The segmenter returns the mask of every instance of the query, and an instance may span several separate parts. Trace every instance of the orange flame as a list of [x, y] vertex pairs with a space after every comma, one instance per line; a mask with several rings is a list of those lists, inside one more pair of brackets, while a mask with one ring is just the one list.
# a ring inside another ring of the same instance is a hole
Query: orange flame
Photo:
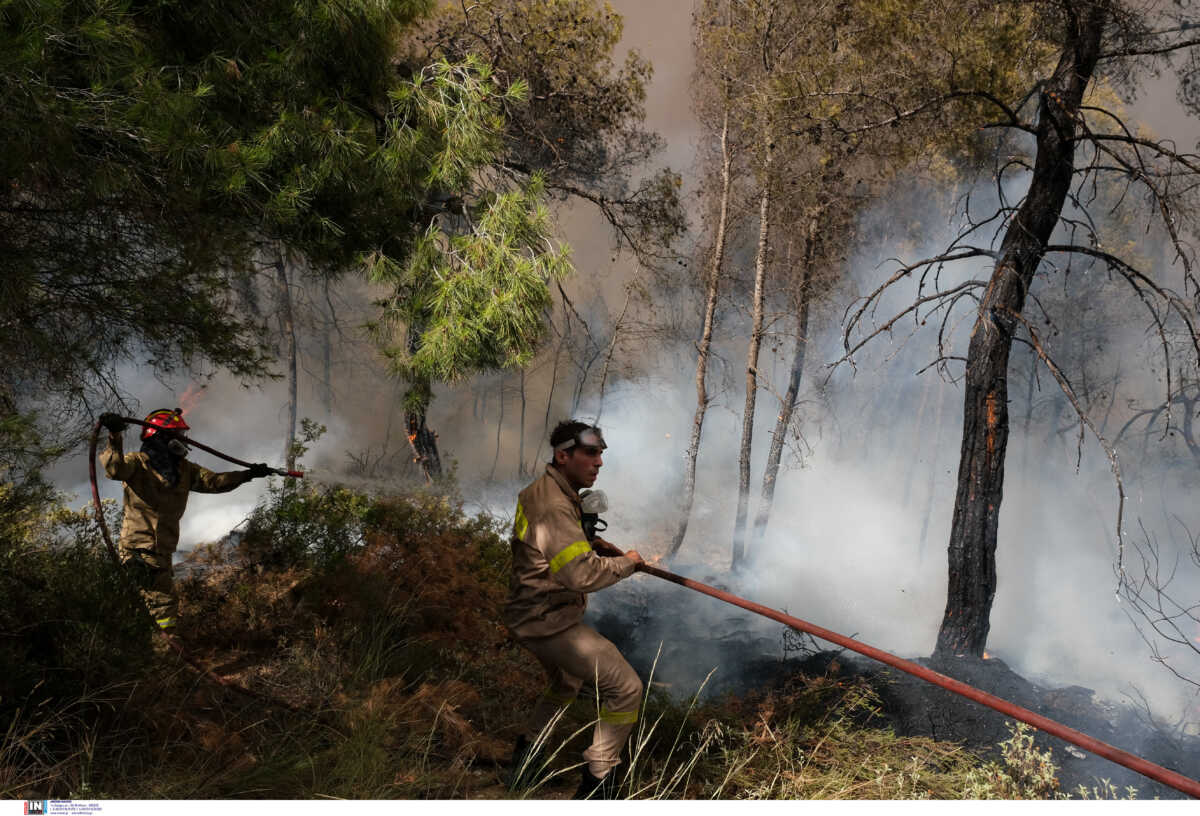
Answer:
[[988, 652], [984, 651], [982, 656], [984, 660], [992, 659]]
[[181, 414], [188, 414], [198, 402], [204, 393], [205, 386], [192, 383], [187, 388], [179, 401], [179, 409]]

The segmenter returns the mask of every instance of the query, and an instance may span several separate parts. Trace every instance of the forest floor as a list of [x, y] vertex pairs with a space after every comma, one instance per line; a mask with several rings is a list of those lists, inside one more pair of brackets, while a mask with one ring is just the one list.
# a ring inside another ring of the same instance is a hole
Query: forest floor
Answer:
[[[507, 589], [508, 548], [496, 521], [466, 516], [452, 500], [429, 494], [378, 498], [336, 488], [311, 487], [302, 492], [276, 491], [240, 534], [194, 552], [179, 581], [182, 600], [180, 638], [192, 659], [225, 684], [215, 682], [155, 643], [149, 628], [134, 628], [117, 643], [102, 620], [43, 628], [0, 701], [12, 718], [0, 750], [0, 798], [174, 799], [197, 798], [432, 798], [445, 799], [568, 798], [578, 782], [578, 761], [595, 719], [593, 698], [583, 693], [544, 745], [547, 780], [533, 789], [508, 790], [506, 766], [523, 719], [546, 683], [541, 669], [498, 622]], [[800, 657], [744, 661], [737, 668], [741, 686], [707, 694], [651, 682], [620, 775], [623, 798], [790, 799], [1126, 798], [1125, 779], [1107, 761], [1095, 766], [969, 702], [831, 652], [812, 651]], [[1010, 673], [999, 660], [945, 669], [996, 693], [1107, 738], [1130, 725], [1079, 689], [1040, 689]], [[1137, 778], [1138, 798], [1173, 795]], [[104, 552], [93, 544], [91, 552], [98, 575], [106, 569]]]

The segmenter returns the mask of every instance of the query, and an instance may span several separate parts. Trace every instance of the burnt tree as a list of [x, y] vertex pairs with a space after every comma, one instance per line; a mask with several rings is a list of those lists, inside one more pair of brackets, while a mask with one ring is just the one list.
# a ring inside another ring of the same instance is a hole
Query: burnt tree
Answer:
[[1029, 191], [1004, 234], [998, 259], [981, 299], [969, 346], [966, 365], [963, 433], [957, 490], [948, 551], [949, 577], [947, 601], [934, 655], [983, 654], [990, 626], [990, 614], [996, 590], [995, 554], [1009, 428], [1008, 405], [1009, 356], [1029, 289], [1071, 189], [1076, 148], [1076, 125], [1085, 92], [1099, 58], [1103, 31], [1109, 17], [1108, 3], [1092, 3], [1071, 16], [1058, 66], [1041, 91], [1036, 132], [1037, 149]]
[[[995, 558], [1009, 428], [1008, 383], [1011, 347], [1016, 340], [1027, 344], [1058, 385], [1077, 415], [1081, 439], [1088, 428], [1106, 453], [1117, 483], [1116, 530], [1118, 587], [1127, 587], [1122, 529], [1125, 496], [1119, 460], [1101, 425], [1090, 418], [1086, 371], [1082, 390], [1077, 391], [1023, 311], [1037, 280], [1056, 272], [1070, 273], [1073, 261], [1100, 267], [1132, 288], [1132, 301], [1147, 309], [1151, 332], [1164, 357], [1167, 394], [1172, 393], [1173, 337], [1178, 336], [1200, 360], [1195, 298], [1200, 286], [1193, 272], [1194, 251], [1181, 237], [1185, 218], [1195, 208], [1191, 193], [1200, 174], [1200, 157], [1177, 152], [1172, 142], [1139, 136], [1117, 114], [1084, 97], [1100, 64], [1121, 82], [1131, 82], [1139, 58], [1162, 59], [1171, 52], [1200, 46], [1186, 35], [1192, 23], [1162, 29], [1147, 14], [1114, 0], [1072, 0], [1037, 5], [1048, 15], [1040, 31], [1054, 47], [1055, 67], [1022, 98], [981, 88], [966, 89], [952, 80], [946, 87], [903, 112], [892, 105], [885, 116], [861, 130], [914, 120], [930, 111], [986, 102], [1002, 119], [985, 126], [1032, 137], [1034, 154], [1031, 161], [1002, 141], [997, 143], [998, 167], [992, 172], [998, 188], [1009, 168], [1026, 170], [1030, 184], [1017, 206], [1009, 205], [1001, 190], [999, 208], [985, 220], [967, 216], [968, 226], [941, 255], [902, 267], [860, 303], [846, 323], [846, 360], [873, 338], [892, 331], [902, 318], [911, 317], [917, 327], [941, 311], [937, 363], [964, 360], [964, 421], [956, 496], [948, 552], [948, 595], [934, 656], [981, 656], [986, 643], [997, 582]], [[1144, 200], [1159, 217], [1158, 227], [1173, 257], [1164, 258], [1165, 269], [1181, 268], [1184, 296], [1104, 246], [1121, 246], [1101, 231], [1120, 229], [1118, 222], [1098, 223], [1101, 210], [1109, 218]], [[919, 282], [918, 296], [908, 305], [853, 346], [849, 335], [878, 306], [880, 294], [909, 276]], [[941, 272], [954, 261], [988, 257], [994, 262], [989, 277], [942, 287]], [[965, 359], [949, 352], [952, 312], [962, 302], [974, 302], [973, 323]], [[971, 246], [969, 240], [997, 226], [999, 245]], [[1076, 308], [1066, 318], [1074, 333], [1081, 319]], [[1036, 119], [1027, 122], [1021, 111], [1036, 103]], [[1112, 208], [1096, 203], [1112, 187]], [[1050, 322], [1040, 298], [1036, 308]], [[1135, 185], [1145, 195], [1128, 194]]]

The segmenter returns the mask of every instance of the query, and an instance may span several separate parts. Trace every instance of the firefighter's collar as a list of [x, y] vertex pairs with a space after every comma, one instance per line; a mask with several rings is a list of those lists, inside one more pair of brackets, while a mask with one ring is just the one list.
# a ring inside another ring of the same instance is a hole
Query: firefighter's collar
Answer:
[[546, 464], [546, 472], [577, 506], [580, 502], [580, 498], [578, 493], [570, 484], [558, 468], [551, 463]]

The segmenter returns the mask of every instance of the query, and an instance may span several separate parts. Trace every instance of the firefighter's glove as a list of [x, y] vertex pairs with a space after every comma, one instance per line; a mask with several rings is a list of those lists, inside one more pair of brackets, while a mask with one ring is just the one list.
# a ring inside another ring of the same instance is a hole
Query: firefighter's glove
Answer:
[[98, 419], [99, 423], [108, 430], [111, 434], [118, 434], [124, 431], [128, 424], [118, 415], [114, 413], [106, 413], [101, 414]]
[[251, 479], [267, 477], [273, 473], [273, 469], [264, 463], [251, 464], [247, 471]]

